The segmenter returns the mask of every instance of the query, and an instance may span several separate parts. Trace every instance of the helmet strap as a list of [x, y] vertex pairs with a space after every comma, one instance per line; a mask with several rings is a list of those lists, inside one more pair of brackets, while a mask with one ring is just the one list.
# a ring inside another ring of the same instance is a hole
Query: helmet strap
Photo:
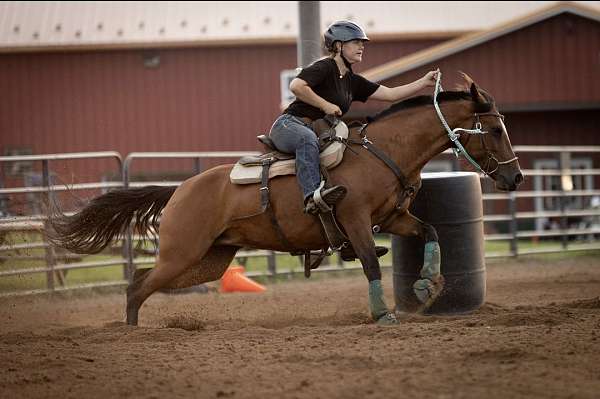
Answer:
[[351, 71], [352, 71], [352, 67], [350, 63], [343, 54], [343, 47], [344, 43], [342, 41], [340, 49], [340, 55], [342, 59], [343, 60], [346, 67]]

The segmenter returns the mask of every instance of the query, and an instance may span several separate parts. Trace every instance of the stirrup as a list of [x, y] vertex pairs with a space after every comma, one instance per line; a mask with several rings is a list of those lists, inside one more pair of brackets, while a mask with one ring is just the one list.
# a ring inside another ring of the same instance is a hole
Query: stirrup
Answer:
[[[318, 252], [312, 251], [308, 251], [304, 253], [305, 257], [304, 262], [304, 274], [306, 278], [310, 278], [311, 274], [311, 270], [317, 269], [322, 262], [325, 256], [329, 256], [333, 253], [330, 248], [326, 248]], [[313, 261], [311, 261], [311, 255], [316, 255], [316, 259]]]
[[313, 214], [317, 214], [321, 212], [327, 212], [331, 211], [330, 206], [334, 205], [339, 201], [344, 198], [347, 193], [347, 189], [343, 186], [336, 186], [326, 189], [322, 189], [323, 182], [320, 187], [314, 192], [313, 196], [308, 198], [304, 210], [305, 213]]

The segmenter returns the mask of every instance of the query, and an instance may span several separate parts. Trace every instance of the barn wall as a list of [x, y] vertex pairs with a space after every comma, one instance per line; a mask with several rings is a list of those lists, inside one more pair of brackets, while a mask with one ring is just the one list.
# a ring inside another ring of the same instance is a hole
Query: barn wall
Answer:
[[[0, 89], [3, 105], [0, 109], [1, 144], [4, 149], [28, 147], [35, 153], [112, 150], [126, 154], [133, 151], [257, 150], [255, 135], [269, 129], [272, 122], [280, 112], [280, 70], [294, 68], [296, 61], [295, 45], [255, 45], [251, 46], [215, 47], [175, 49], [13, 54], [0, 55]], [[370, 45], [362, 70], [440, 42], [432, 39], [413, 39], [402, 42], [383, 42]], [[155, 68], [144, 67], [144, 56], [160, 56], [160, 65]]]
[[385, 85], [393, 86], [417, 79], [428, 71], [439, 67], [443, 73], [443, 85], [446, 90], [454, 89], [461, 79], [457, 71], [463, 71], [470, 75], [480, 86], [492, 94], [501, 108], [514, 109], [535, 107], [542, 108], [561, 108], [568, 104], [572, 107], [579, 106], [600, 106], [600, 79], [595, 78], [600, 68], [600, 23], [567, 12], [554, 17], [481, 44], [402, 74], [383, 82]]

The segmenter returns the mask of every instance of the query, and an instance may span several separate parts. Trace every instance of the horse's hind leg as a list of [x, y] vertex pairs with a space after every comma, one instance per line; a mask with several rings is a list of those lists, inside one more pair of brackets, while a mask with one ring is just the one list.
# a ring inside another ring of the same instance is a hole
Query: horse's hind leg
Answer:
[[127, 288], [127, 294], [126, 317], [128, 325], [137, 325], [138, 321], [138, 317], [139, 309], [143, 300], [140, 301], [138, 291], [141, 285], [148, 276], [153, 269], [147, 268], [149, 269], [140, 269], [135, 271], [132, 283], [131, 282]]
[[161, 261], [159, 257], [155, 266], [145, 277], [141, 282], [130, 291], [128, 289], [127, 308], [127, 324], [132, 325], [137, 325], [139, 310], [146, 299], [154, 292], [164, 287], [181, 273], [182, 266], [191, 268], [190, 264], [173, 263]]
[[142, 278], [129, 287], [127, 293], [127, 306], [126, 310], [127, 316], [127, 324], [132, 325], [137, 325], [139, 309], [143, 303], [152, 293], [165, 286], [171, 281], [183, 273], [187, 269], [193, 265], [188, 262], [176, 262], [163, 260], [162, 256], [159, 255], [155, 267], [148, 272], [141, 276]]
[[[174, 289], [183, 288], [208, 282], [217, 280], [221, 277], [233, 259], [239, 247], [231, 246], [217, 246], [213, 245], [202, 258], [200, 262], [188, 268], [182, 273], [165, 283], [161, 281], [160, 277], [154, 281], [147, 282], [146, 280], [152, 278], [152, 271], [155, 269], [147, 269], [137, 270], [134, 276], [134, 280], [127, 290], [127, 323], [130, 325], [137, 325], [139, 310], [143, 302], [156, 290], [162, 288], [170, 288]], [[157, 267], [159, 267], [157, 260]], [[160, 267], [166, 267], [162, 265]]]
[[408, 212], [397, 216], [383, 226], [383, 231], [402, 236], [417, 236], [422, 237], [425, 243], [424, 250], [424, 260], [423, 265], [420, 271], [420, 277], [413, 285], [413, 290], [417, 298], [422, 304], [420, 311], [425, 310], [431, 306], [435, 300], [440, 294], [443, 288], [444, 280], [441, 274], [441, 256], [437, 233], [434, 227], [420, 220]]
[[213, 245], [208, 251], [199, 263], [188, 269], [181, 275], [176, 278], [164, 287], [168, 289], [181, 289], [200, 284], [217, 280], [221, 278], [235, 256], [240, 247], [223, 245]]

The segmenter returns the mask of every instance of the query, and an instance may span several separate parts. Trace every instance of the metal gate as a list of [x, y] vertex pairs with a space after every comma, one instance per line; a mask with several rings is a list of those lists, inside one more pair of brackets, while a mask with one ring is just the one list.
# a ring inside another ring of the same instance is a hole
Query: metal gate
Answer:
[[[486, 234], [485, 239], [488, 243], [497, 242], [506, 244], [506, 250], [485, 252], [487, 258], [570, 251], [600, 250], [600, 190], [595, 189], [593, 183], [600, 174], [600, 169], [591, 168], [573, 169], [570, 159], [583, 153], [600, 154], [600, 146], [585, 147], [565, 146], [558, 147], [514, 146], [516, 154], [543, 153], [555, 160], [556, 168], [524, 169], [523, 174], [529, 179], [551, 177], [557, 184], [551, 187], [540, 187], [527, 191], [500, 193], [484, 189], [483, 203], [505, 203], [506, 213], [489, 213], [484, 211], [484, 224], [489, 225], [504, 223], [508, 225], [506, 231]], [[156, 248], [152, 246], [136, 253], [134, 244], [141, 238], [130, 233], [110, 247], [114, 256], [104, 259], [89, 258], [76, 259], [74, 254], [60, 253], [42, 239], [46, 216], [39, 213], [18, 215], [0, 213], [0, 296], [9, 295], [55, 292], [81, 288], [127, 285], [136, 268], [154, 263]], [[129, 154], [123, 162], [121, 155], [115, 152], [80, 153], [0, 157], [0, 165], [22, 162], [37, 163], [41, 168], [41, 182], [31, 187], [0, 187], [0, 212], [7, 197], [33, 195], [43, 196], [48, 202], [58, 192], [97, 189], [107, 190], [148, 185], [178, 186], [182, 181], [137, 181], [131, 177], [134, 166], [142, 159], [188, 159], [192, 161], [191, 173], [200, 173], [206, 160], [236, 158], [257, 153], [251, 152], [140, 152]], [[52, 179], [53, 173], [52, 164], [58, 161], [67, 162], [77, 160], [92, 162], [101, 158], [113, 160], [114, 166], [105, 172], [120, 177], [120, 181], [100, 181], [66, 184], [55, 184]], [[289, 275], [303, 272], [302, 263], [298, 260], [293, 266], [281, 267], [275, 259], [285, 255], [267, 251], [240, 251], [236, 257], [238, 262], [255, 257], [266, 257], [266, 267], [261, 270], [248, 270], [248, 276], [268, 276]], [[117, 266], [123, 270], [118, 277], [103, 281], [67, 283], [67, 272], [81, 269], [111, 268]], [[45, 276], [45, 283], [33, 288], [18, 286], [12, 290], [6, 288], [8, 279], [23, 278], [33, 275]], [[557, 224], [548, 230], [520, 228], [520, 222], [553, 217]], [[335, 264], [323, 266], [316, 270], [320, 272], [361, 269], [359, 262], [345, 263], [340, 261]], [[35, 241], [9, 242], [12, 234], [37, 232], [41, 237]], [[523, 248], [528, 242], [553, 238], [559, 240], [551, 245]], [[536, 209], [535, 205], [541, 199], [553, 199], [554, 209]], [[571, 227], [567, 221], [573, 217], [582, 218], [590, 223], [584, 226]], [[533, 209], [518, 209], [519, 200], [527, 200]], [[379, 245], [390, 244], [389, 236], [376, 236]], [[581, 177], [592, 184], [578, 186]], [[488, 187], [487, 178], [482, 178], [482, 187]], [[391, 261], [384, 261], [382, 267], [391, 267]], [[580, 204], [578, 209], [568, 206], [574, 203]], [[573, 240], [572, 237], [585, 237], [585, 240]], [[571, 201], [577, 197], [581, 201]], [[442, 156], [451, 156], [449, 152]]]

